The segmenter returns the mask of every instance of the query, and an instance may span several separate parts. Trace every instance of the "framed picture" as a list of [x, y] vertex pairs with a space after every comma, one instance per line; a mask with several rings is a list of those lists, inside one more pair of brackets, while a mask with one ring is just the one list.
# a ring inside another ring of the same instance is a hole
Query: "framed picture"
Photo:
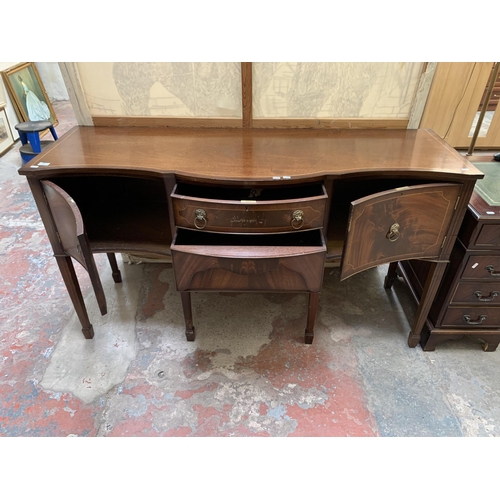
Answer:
[[0, 156], [14, 143], [14, 140], [10, 128], [6, 114], [5, 109], [0, 109]]
[[32, 121], [47, 120], [51, 121], [53, 125], [57, 125], [58, 122], [53, 109], [35, 65], [32, 61], [28, 63], [21, 63], [2, 72], [5, 85], [10, 95], [20, 121]]

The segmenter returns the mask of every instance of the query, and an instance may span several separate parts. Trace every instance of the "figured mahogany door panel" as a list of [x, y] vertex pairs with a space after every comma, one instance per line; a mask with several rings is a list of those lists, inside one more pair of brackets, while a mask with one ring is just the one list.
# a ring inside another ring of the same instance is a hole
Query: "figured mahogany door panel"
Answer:
[[500, 305], [500, 283], [480, 282], [459, 282], [451, 299], [450, 303], [451, 305], [460, 304], [467, 304], [476, 306], [485, 305]]
[[442, 327], [446, 327], [459, 326], [465, 328], [500, 328], [500, 307], [448, 307], [441, 324]]
[[57, 229], [58, 235], [64, 249], [65, 253], [77, 260], [81, 265], [87, 269], [87, 265], [80, 248], [79, 236], [84, 234], [84, 228], [83, 219], [79, 209], [74, 200], [60, 187], [49, 181], [41, 181], [42, 186], [47, 202], [49, 206]]
[[362, 198], [351, 203], [350, 213], [341, 266], [341, 280], [354, 274], [374, 266], [390, 262], [421, 258], [430, 259], [438, 258], [452, 218], [461, 187], [461, 185], [444, 183], [423, 185], [395, 189]]
[[474, 279], [500, 281], [500, 255], [471, 255], [468, 259], [466, 264], [462, 273], [461, 279]]
[[480, 231], [475, 243], [475, 246], [485, 248], [496, 248], [500, 247], [500, 224], [488, 224], [483, 226]]
[[54, 221], [58, 235], [65, 253], [76, 260], [88, 271], [102, 315], [106, 314], [107, 307], [103, 289], [92, 252], [87, 234], [86, 234], [81, 214], [74, 200], [60, 187], [49, 181], [41, 181], [42, 187]]
[[[203, 244], [197, 245], [185, 244], [190, 239], [185, 240], [180, 230], [171, 248], [177, 287], [178, 291], [215, 290], [255, 291], [263, 290], [319, 292], [322, 284], [326, 247], [320, 230], [311, 231], [309, 245], [299, 246], [268, 246], [261, 244], [267, 239], [256, 235], [254, 245], [241, 246], [241, 236], [234, 239], [234, 245]], [[216, 238], [215, 243], [219, 243]]]
[[319, 228], [323, 226], [327, 197], [325, 187], [321, 184], [308, 185], [289, 188], [235, 188], [231, 189], [223, 188], [200, 187], [182, 184], [177, 184], [174, 189], [172, 195], [175, 222], [178, 227], [220, 232], [243, 232], [247, 233], [264, 232], [281, 232]]

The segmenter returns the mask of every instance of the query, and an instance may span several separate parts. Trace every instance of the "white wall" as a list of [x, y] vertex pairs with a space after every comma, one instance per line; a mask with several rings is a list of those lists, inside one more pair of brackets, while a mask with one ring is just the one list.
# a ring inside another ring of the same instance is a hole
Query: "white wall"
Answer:
[[39, 62], [35, 63], [48, 96], [51, 102], [65, 100], [63, 101], [69, 100], [68, 93], [57, 62]]

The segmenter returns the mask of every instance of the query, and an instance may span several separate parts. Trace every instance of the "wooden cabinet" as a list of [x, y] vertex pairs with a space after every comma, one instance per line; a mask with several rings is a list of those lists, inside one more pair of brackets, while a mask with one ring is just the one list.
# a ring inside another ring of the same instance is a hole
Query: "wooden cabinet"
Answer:
[[[195, 338], [190, 293], [198, 291], [276, 292], [306, 292], [309, 296], [304, 342], [312, 343], [325, 262], [340, 260], [342, 279], [379, 264], [417, 258], [424, 266], [419, 306], [408, 341], [412, 348], [418, 343], [446, 268], [475, 182], [484, 175], [429, 130], [221, 130], [124, 127], [76, 127], [19, 170], [27, 178], [63, 277], [87, 338], [92, 338], [93, 332], [72, 264], [73, 257], [88, 269], [103, 313], [106, 306], [91, 254], [106, 251], [115, 274], [112, 252], [137, 252], [150, 255], [172, 256], [176, 285], [181, 297], [188, 341]], [[496, 300], [495, 290], [488, 287], [462, 290], [459, 296], [466, 301], [479, 291], [481, 308], [489, 298]], [[486, 228], [476, 239], [479, 255], [498, 240], [497, 233]], [[448, 300], [449, 322], [457, 322], [455, 303]], [[492, 261], [493, 271], [483, 281], [493, 282], [500, 262]], [[470, 312], [469, 326], [480, 319]], [[462, 282], [484, 279], [464, 276]], [[479, 318], [487, 313], [478, 309]]]

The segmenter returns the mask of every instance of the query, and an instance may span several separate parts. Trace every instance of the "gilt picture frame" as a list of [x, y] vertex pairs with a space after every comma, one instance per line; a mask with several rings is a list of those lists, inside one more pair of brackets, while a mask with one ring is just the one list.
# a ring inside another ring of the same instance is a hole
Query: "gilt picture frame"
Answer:
[[5, 85], [21, 122], [30, 121], [49, 120], [54, 126], [58, 124], [58, 121], [34, 62], [28, 62], [16, 65], [3, 71], [2, 75]]
[[5, 110], [3, 107], [0, 111], [0, 156], [5, 152], [14, 144], [14, 140]]

